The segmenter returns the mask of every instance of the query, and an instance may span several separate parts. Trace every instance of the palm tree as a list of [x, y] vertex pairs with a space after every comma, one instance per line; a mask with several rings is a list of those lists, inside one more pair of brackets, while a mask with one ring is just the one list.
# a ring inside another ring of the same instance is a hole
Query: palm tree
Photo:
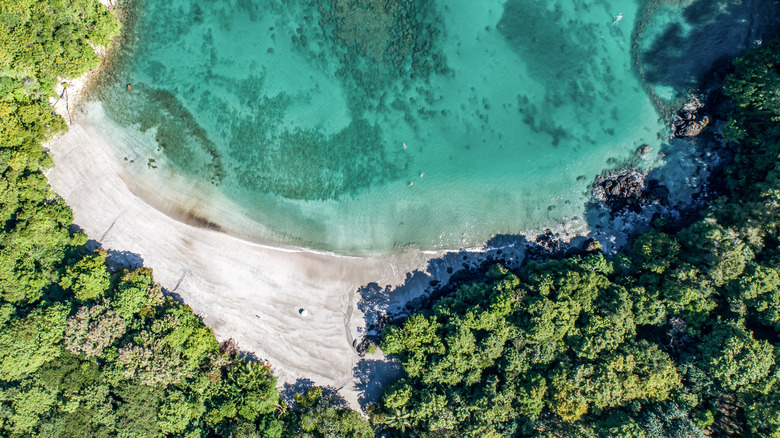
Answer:
[[406, 428], [413, 426], [410, 420], [411, 414], [407, 411], [406, 407], [400, 408], [402, 409], [395, 408], [392, 414], [386, 417], [385, 424], [391, 427], [398, 429], [402, 432], [405, 432]]

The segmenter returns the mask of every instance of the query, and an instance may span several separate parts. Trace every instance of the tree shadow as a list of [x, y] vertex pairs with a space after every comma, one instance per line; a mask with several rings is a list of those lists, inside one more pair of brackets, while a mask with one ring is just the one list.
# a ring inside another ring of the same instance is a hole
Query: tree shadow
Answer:
[[359, 393], [358, 402], [363, 410], [365, 411], [368, 406], [378, 401], [381, 395], [383, 387], [397, 380], [403, 376], [403, 371], [401, 365], [396, 361], [391, 360], [363, 359], [357, 365], [353, 371]]
[[295, 406], [294, 394], [302, 394], [312, 389], [316, 386], [312, 380], [304, 378], [299, 378], [293, 383], [285, 383], [280, 391], [280, 396], [288, 405]]
[[[367, 326], [366, 337], [379, 343], [382, 331], [389, 325], [399, 325], [414, 312], [431, 312], [437, 300], [455, 292], [463, 285], [483, 278], [485, 272], [497, 262], [516, 272], [528, 261], [542, 261], [567, 257], [601, 250], [608, 258], [629, 250], [630, 239], [655, 226], [663, 226], [667, 231], [681, 229], [699, 218], [701, 208], [719, 193], [723, 165], [732, 158], [721, 133], [725, 113], [715, 110], [720, 96], [711, 92], [702, 110], [710, 111], [712, 122], [698, 137], [686, 139], [669, 139], [656, 150], [644, 146], [633, 156], [595, 178], [589, 189], [594, 193], [606, 181], [629, 181], [638, 196], [631, 204], [627, 196], [617, 200], [592, 198], [584, 207], [584, 219], [588, 225], [588, 233], [571, 238], [562, 236], [549, 229], [535, 236], [515, 235], [495, 235], [478, 251], [455, 250], [428, 261], [424, 268], [408, 273], [404, 282], [395, 287], [369, 283], [357, 289], [360, 299], [357, 305], [365, 316]], [[382, 359], [368, 358], [359, 361], [353, 370], [359, 392], [359, 403], [363, 409], [379, 400], [383, 387], [404, 375], [400, 364], [391, 358]], [[643, 171], [640, 165], [643, 160], [655, 159], [656, 154], [661, 160], [656, 167]]]
[[[128, 251], [120, 251], [112, 249], [104, 249], [101, 243], [93, 239], [89, 239], [83, 247], [88, 251], [93, 252], [101, 248], [106, 250], [106, 264], [110, 272], [117, 272], [123, 269], [134, 270], [143, 267], [144, 263], [144, 259], [139, 254]], [[74, 224], [72, 224], [69, 230], [71, 233], [80, 232], [84, 232], [81, 228]]]
[[110, 269], [115, 270], [125, 268], [131, 270], [137, 269], [143, 267], [144, 261], [140, 255], [129, 251], [107, 250], [108, 255], [106, 261]]
[[681, 21], [671, 21], [664, 25], [663, 29], [648, 41], [648, 48], [641, 53], [645, 70], [645, 79], [654, 86], [669, 86], [679, 91], [696, 86], [713, 66], [722, 63], [729, 63], [747, 49], [754, 47], [760, 41], [768, 41], [780, 35], [780, 2], [773, 0], [727, 0], [723, 1], [703, 0], [696, 0], [684, 9], [681, 15]]
[[297, 406], [294, 395], [299, 394], [304, 394], [316, 387], [321, 389], [324, 398], [328, 400], [328, 405], [341, 409], [349, 409], [349, 403], [340, 395], [335, 387], [329, 386], [317, 386], [312, 380], [305, 378], [299, 378], [293, 383], [285, 383], [280, 391], [280, 398], [293, 408]]
[[427, 307], [434, 301], [442, 297], [446, 292], [441, 286], [445, 284], [459, 284], [477, 276], [485, 270], [485, 264], [501, 263], [510, 268], [519, 267], [525, 258], [528, 246], [539, 247], [537, 253], [543, 252], [543, 245], [533, 244], [524, 236], [495, 236], [479, 251], [460, 250], [449, 252], [438, 258], [429, 260], [425, 268], [407, 273], [403, 283], [395, 287], [388, 285], [383, 287], [376, 283], [370, 283], [359, 288], [358, 292], [360, 299], [357, 306], [365, 315], [367, 336], [378, 335], [386, 325]]

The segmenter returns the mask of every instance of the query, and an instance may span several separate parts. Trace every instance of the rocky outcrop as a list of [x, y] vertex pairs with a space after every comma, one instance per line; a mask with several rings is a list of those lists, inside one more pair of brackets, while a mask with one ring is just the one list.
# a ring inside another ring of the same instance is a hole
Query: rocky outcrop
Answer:
[[709, 124], [710, 120], [708, 116], [703, 112], [704, 105], [696, 96], [692, 96], [688, 103], [685, 104], [675, 117], [672, 123], [672, 137], [681, 138], [687, 138], [694, 137], [700, 134], [703, 129]]
[[654, 179], [646, 180], [644, 172], [632, 167], [611, 172], [597, 179], [593, 191], [593, 199], [597, 202], [604, 202], [614, 214], [627, 208], [636, 212], [644, 205], [657, 200], [665, 205], [670, 191]]

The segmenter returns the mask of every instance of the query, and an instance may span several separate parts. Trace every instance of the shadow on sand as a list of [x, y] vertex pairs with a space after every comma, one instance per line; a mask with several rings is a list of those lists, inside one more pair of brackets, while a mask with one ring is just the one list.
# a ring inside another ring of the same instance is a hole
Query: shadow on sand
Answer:
[[[628, 251], [631, 238], [648, 230], [659, 218], [667, 229], [682, 228], [698, 218], [700, 209], [719, 192], [720, 168], [732, 158], [720, 133], [724, 117], [712, 108], [720, 98], [714, 91], [704, 108], [714, 120], [708, 129], [694, 139], [670, 139], [657, 151], [647, 150], [594, 178], [592, 186], [593, 190], [607, 181], [617, 183], [622, 176], [629, 175], [632, 187], [623, 187], [622, 195], [630, 189], [638, 192], [640, 196], [629, 203], [594, 198], [584, 206], [584, 217], [590, 230], [586, 235], [562, 236], [549, 230], [530, 238], [523, 235], [495, 235], [478, 251], [454, 251], [429, 261], [424, 269], [408, 273], [404, 282], [396, 287], [374, 283], [367, 284], [358, 289], [360, 299], [357, 305], [365, 318], [366, 330], [357, 336], [379, 345], [382, 329], [391, 324], [399, 325], [414, 312], [429, 310], [437, 300], [453, 292], [462, 285], [481, 278], [490, 267], [497, 263], [516, 271], [528, 260], [542, 261], [577, 255], [600, 248], [609, 257]], [[359, 392], [359, 403], [363, 409], [378, 401], [383, 387], [401, 377], [403, 372], [398, 362], [384, 357], [380, 352], [361, 359], [353, 370]], [[637, 162], [646, 154], [657, 154], [661, 159], [660, 165], [648, 171], [639, 169]]]

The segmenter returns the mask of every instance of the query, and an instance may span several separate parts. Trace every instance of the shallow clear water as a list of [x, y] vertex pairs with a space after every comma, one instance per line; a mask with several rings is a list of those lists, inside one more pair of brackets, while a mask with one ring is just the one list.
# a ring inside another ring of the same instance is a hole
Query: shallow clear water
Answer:
[[[631, 64], [632, 29], [644, 3], [633, 0], [590, 1], [468, 0], [241, 0], [210, 2], [191, 0], [140, 0], [135, 43], [98, 94], [103, 109], [91, 111], [86, 122], [102, 123], [117, 143], [118, 161], [124, 157], [129, 177], [198, 201], [187, 207], [202, 220], [259, 241], [298, 245], [340, 252], [386, 251], [410, 245], [429, 250], [477, 245], [497, 233], [515, 233], [564, 224], [576, 230], [587, 226], [581, 218], [589, 182], [610, 163], [631, 158], [640, 145], [660, 146], [662, 125]], [[241, 213], [253, 224], [240, 226], [229, 218]], [[218, 197], [233, 208], [219, 207]], [[653, 34], [663, 35], [662, 25]]]

